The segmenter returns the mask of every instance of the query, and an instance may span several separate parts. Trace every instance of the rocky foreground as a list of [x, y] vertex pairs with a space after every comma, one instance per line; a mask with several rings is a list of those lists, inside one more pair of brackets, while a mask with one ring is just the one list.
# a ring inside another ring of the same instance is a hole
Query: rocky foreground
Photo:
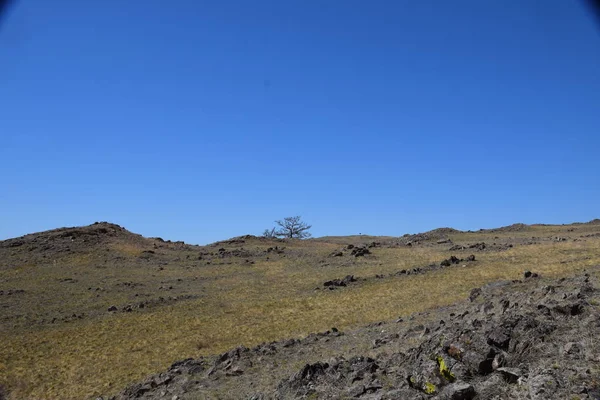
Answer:
[[[459, 304], [386, 322], [378, 323], [349, 332], [340, 332], [335, 329], [303, 338], [262, 344], [252, 349], [240, 347], [213, 358], [188, 359], [176, 362], [167, 371], [130, 386], [111, 400], [140, 399], [300, 399], [450, 399], [457, 400], [480, 399], [600, 399], [600, 346], [596, 337], [600, 329], [600, 293], [598, 289], [597, 268], [592, 268], [584, 276], [550, 281], [527, 271], [521, 281], [499, 282], [472, 291], [468, 299]], [[321, 360], [314, 360], [320, 354], [330, 354], [339, 353]], [[288, 373], [290, 365], [297, 365], [294, 373]]]

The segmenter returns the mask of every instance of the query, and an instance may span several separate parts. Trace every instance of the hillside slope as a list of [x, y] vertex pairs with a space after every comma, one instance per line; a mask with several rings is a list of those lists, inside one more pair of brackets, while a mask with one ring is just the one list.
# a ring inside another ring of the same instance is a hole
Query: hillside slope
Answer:
[[110, 400], [152, 399], [297, 399], [301, 398], [340, 399], [346, 398], [375, 399], [450, 399], [459, 400], [482, 399], [530, 399], [534, 400], [600, 398], [600, 343], [595, 339], [600, 323], [600, 292], [598, 288], [599, 265], [589, 273], [570, 279], [546, 280], [532, 275], [522, 281], [505, 281], [474, 289], [467, 300], [451, 306], [343, 332], [335, 328], [303, 338], [261, 344], [251, 349], [242, 346], [217, 356], [182, 360], [174, 363], [168, 370], [129, 387]]
[[175, 360], [215, 355], [240, 345], [249, 346], [328, 330], [333, 326], [345, 332], [377, 321], [388, 320], [449, 305], [467, 297], [472, 289], [494, 281], [520, 279], [524, 270], [533, 270], [548, 279], [575, 275], [600, 263], [600, 223], [564, 225], [515, 225], [501, 229], [463, 232], [447, 228], [401, 237], [342, 237], [305, 240], [275, 240], [246, 236], [202, 246], [142, 237], [114, 224], [98, 223], [86, 227], [64, 228], [0, 241], [0, 355], [0, 384], [12, 399], [79, 399], [114, 394], [127, 385], [169, 367]]

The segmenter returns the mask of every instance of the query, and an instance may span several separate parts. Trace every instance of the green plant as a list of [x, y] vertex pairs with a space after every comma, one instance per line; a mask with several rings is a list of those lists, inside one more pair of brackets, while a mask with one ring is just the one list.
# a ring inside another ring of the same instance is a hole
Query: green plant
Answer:
[[448, 381], [453, 383], [456, 379], [455, 375], [453, 374], [452, 373], [446, 364], [444, 358], [441, 356], [437, 356], [436, 359], [439, 367], [439, 371], [442, 376]]

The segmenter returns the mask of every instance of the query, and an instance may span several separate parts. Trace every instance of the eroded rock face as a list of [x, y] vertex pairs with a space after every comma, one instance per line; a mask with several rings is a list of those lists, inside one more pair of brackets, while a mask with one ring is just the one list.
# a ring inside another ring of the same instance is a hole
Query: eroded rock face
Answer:
[[[440, 399], [459, 400], [486, 399], [548, 399], [595, 398], [600, 380], [600, 346], [593, 340], [600, 328], [600, 294], [589, 276], [553, 282], [528, 279], [524, 282], [490, 285], [472, 291], [469, 299], [448, 308], [406, 317], [401, 323], [375, 323], [344, 335], [336, 329], [304, 338], [262, 344], [252, 349], [240, 347], [210, 359], [186, 360], [174, 364], [169, 370], [129, 387], [114, 398], [118, 400], [176, 398], [180, 400], [202, 398], [252, 399], [327, 399], [348, 398], [371, 399]], [[356, 349], [359, 354], [314, 359], [317, 353], [336, 351], [347, 354]], [[369, 340], [362, 346], [360, 340]]]
[[359, 397], [367, 393], [375, 393], [383, 387], [381, 383], [374, 374], [379, 368], [374, 359], [358, 356], [347, 360], [342, 358], [334, 359], [331, 363], [323, 362], [318, 362], [314, 364], [306, 364], [300, 371], [278, 385], [275, 398], [300, 398], [321, 393], [345, 393], [349, 396]]

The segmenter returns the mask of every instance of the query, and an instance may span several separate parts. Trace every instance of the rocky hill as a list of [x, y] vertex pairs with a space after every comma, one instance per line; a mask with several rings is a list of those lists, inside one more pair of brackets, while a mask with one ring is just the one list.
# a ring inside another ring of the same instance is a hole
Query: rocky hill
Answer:
[[[523, 280], [498, 282], [474, 289], [467, 300], [448, 307], [411, 315], [344, 332], [335, 329], [301, 338], [261, 344], [253, 348], [239, 347], [217, 356], [177, 361], [168, 370], [129, 387], [111, 400], [150, 399], [198, 399], [203, 398], [276, 399], [449, 399], [458, 400], [481, 399], [600, 399], [600, 345], [596, 338], [600, 323], [600, 294], [596, 274], [600, 266], [593, 269], [593, 278], [589, 273], [570, 279], [546, 280], [528, 272]], [[313, 354], [324, 347], [334, 349], [331, 357], [315, 361]], [[293, 373], [288, 373], [289, 366], [304, 364]], [[347, 350], [361, 347], [364, 353]]]
[[292, 240], [269, 239], [248, 235], [201, 246], [144, 237], [115, 224], [102, 222], [83, 227], [63, 228], [0, 241], [0, 396], [10, 399], [155, 398], [181, 399], [401, 398], [552, 398], [579, 399], [596, 397], [598, 362], [593, 332], [597, 328], [598, 300], [596, 288], [600, 272], [600, 224], [595, 221], [566, 225], [512, 225], [508, 227], [465, 232], [447, 228], [395, 237], [358, 236]]

